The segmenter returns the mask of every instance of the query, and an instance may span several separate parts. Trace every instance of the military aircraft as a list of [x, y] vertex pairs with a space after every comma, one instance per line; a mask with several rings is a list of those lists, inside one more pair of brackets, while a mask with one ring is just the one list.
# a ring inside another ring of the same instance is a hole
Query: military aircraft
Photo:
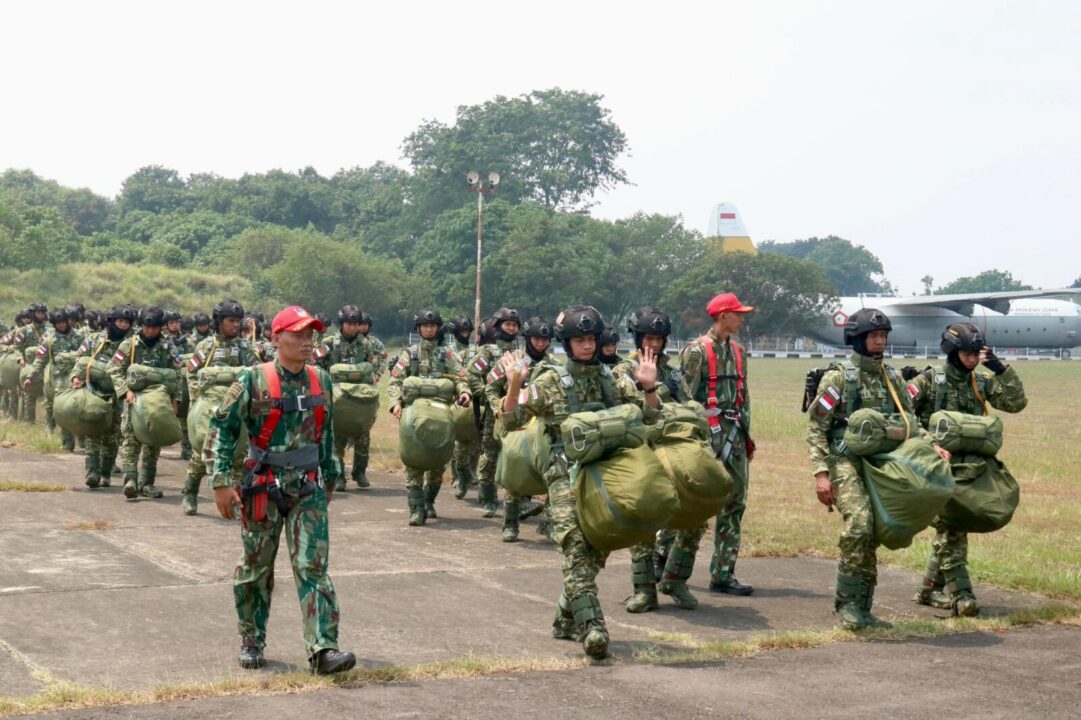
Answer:
[[840, 298], [839, 305], [829, 318], [810, 332], [813, 338], [838, 347], [843, 345], [843, 327], [852, 313], [863, 307], [879, 308], [890, 318], [893, 329], [888, 342], [895, 347], [911, 347], [920, 352], [926, 347], [933, 353], [939, 345], [942, 332], [952, 323], [969, 321], [981, 328], [989, 345], [998, 348], [1042, 350], [1062, 350], [1062, 357], [1070, 357], [1069, 349], [1081, 345], [1081, 306], [1066, 298], [1081, 296], [1081, 288], [898, 297], [872, 294]]

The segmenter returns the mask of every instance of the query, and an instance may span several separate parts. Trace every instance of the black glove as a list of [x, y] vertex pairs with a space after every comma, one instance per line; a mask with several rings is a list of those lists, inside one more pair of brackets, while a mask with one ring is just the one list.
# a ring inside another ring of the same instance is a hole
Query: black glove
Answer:
[[983, 361], [983, 365], [993, 372], [996, 375], [1000, 375], [1006, 371], [1007, 365], [994, 354], [992, 350], [988, 349], [985, 352], [985, 358]]
[[907, 381], [911, 380], [920, 374], [920, 372], [916, 367], [912, 366], [905, 366], [901, 368], [901, 375], [904, 380]]

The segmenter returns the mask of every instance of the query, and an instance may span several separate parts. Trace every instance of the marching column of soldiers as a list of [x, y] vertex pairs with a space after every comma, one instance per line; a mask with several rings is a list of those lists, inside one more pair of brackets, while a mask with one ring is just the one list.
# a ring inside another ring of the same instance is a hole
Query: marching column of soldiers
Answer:
[[[138, 392], [128, 386], [133, 366], [175, 371], [181, 379], [169, 396], [183, 431], [179, 454], [189, 463], [180, 506], [186, 515], [196, 515], [200, 486], [213, 487], [217, 509], [226, 518], [242, 516], [245, 554], [234, 579], [242, 668], [262, 668], [274, 557], [284, 527], [305, 617], [304, 627], [313, 673], [338, 672], [352, 667], [356, 657], [337, 648], [338, 606], [325, 564], [329, 545], [326, 506], [335, 491], [369, 488], [370, 425], [343, 432], [333, 422], [339, 382], [377, 386], [385, 373], [387, 410], [401, 422], [410, 403], [410, 380], [445, 380], [450, 399], [476, 428], [472, 439], [457, 438], [450, 461], [436, 468], [405, 465], [409, 526], [420, 527], [437, 518], [436, 501], [449, 463], [455, 498], [463, 501], [474, 484], [482, 517], [494, 518], [501, 508], [496, 478], [503, 437], [534, 422], [543, 424], [551, 449], [543, 464], [544, 494], [531, 496], [503, 490], [501, 541], [518, 542], [521, 521], [541, 514], [539, 530], [563, 551], [563, 582], [554, 609], [553, 637], [577, 641], [591, 659], [608, 657], [609, 634], [595, 581], [609, 554], [587, 539], [576, 504], [574, 463], [568, 460], [558, 428], [571, 415], [588, 410], [634, 405], [646, 425], [656, 423], [666, 404], [702, 408], [713, 458], [733, 481], [732, 495], [713, 519], [709, 592], [745, 596], [755, 590], [735, 577], [752, 462], [755, 458], [747, 355], [736, 339], [751, 308], [731, 293], [720, 293], [706, 305], [710, 328], [672, 357], [668, 352], [673, 320], [657, 306], [636, 310], [625, 324], [635, 347], [625, 358], [618, 354], [619, 334], [592, 305], [571, 306], [551, 320], [537, 314], [524, 321], [516, 308], [502, 307], [478, 326], [461, 314], [445, 322], [439, 311], [428, 307], [414, 314], [416, 338], [388, 365], [385, 345], [372, 335], [373, 318], [351, 303], [337, 311], [337, 333], [328, 333], [329, 321], [295, 306], [279, 312], [271, 323], [230, 298], [215, 304], [210, 313], [185, 316], [153, 306], [88, 310], [78, 302], [52, 310], [37, 302], [15, 316], [15, 327], [0, 338], [0, 356], [13, 355], [20, 369], [19, 382], [0, 390], [0, 413], [22, 422], [35, 422], [37, 398], [45, 395], [45, 425], [55, 430], [54, 399], [66, 390], [84, 388], [113, 410], [107, 427], [85, 439], [60, 427], [63, 450], [85, 449], [85, 485], [92, 490], [109, 486], [119, 473], [127, 500], [161, 498], [155, 480], [160, 449], [138, 438], [133, 417]], [[1027, 405], [1021, 378], [989, 349], [978, 327], [965, 323], [950, 325], [942, 335], [943, 366], [897, 371], [883, 362], [891, 321], [877, 309], [862, 309], [848, 318], [843, 337], [852, 355], [815, 375], [805, 390], [808, 450], [817, 499], [842, 519], [834, 608], [842, 627], [853, 630], [888, 625], [871, 614], [877, 577], [875, 509], [858, 460], [843, 440], [850, 416], [864, 408], [903, 418], [908, 436], [926, 440], [942, 460], [957, 463], [930, 426], [932, 414], [943, 410], [985, 417], [992, 408], [1014, 414]], [[687, 586], [708, 521], [697, 526], [659, 530], [654, 540], [631, 546], [631, 589], [626, 612], [658, 611], [660, 594], [687, 611], [699, 604]], [[970, 617], [980, 612], [968, 568], [967, 534], [942, 516], [935, 518], [932, 551], [913, 601]], [[202, 396], [213, 406], [184, 423]], [[346, 477], [346, 452], [351, 446], [351, 468]], [[364, 368], [342, 376], [340, 368]]]

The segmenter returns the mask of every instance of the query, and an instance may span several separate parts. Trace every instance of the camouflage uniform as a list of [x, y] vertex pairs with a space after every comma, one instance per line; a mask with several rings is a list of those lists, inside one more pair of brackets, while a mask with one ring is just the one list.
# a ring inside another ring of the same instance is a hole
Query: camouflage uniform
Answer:
[[[687, 345], [680, 356], [683, 377], [691, 399], [707, 406], [709, 367], [703, 343], [707, 339], [712, 342], [717, 359], [717, 373], [716, 392], [719, 424], [711, 427], [711, 444], [716, 455], [722, 461], [734, 484], [731, 502], [716, 516], [713, 540], [713, 553], [710, 564], [711, 583], [717, 585], [734, 581], [734, 571], [740, 547], [742, 518], [746, 508], [749, 480], [749, 453], [751, 418], [751, 404], [746, 381], [747, 373], [747, 355], [733, 338], [721, 342], [711, 330], [707, 335]], [[734, 347], [742, 354], [742, 406], [738, 405], [737, 398], [740, 394], [736, 358]], [[725, 459], [726, 445], [730, 448]]]
[[175, 353], [180, 358], [181, 363], [179, 380], [181, 384], [177, 407], [177, 416], [180, 422], [182, 432], [181, 447], [181, 460], [190, 460], [192, 452], [186, 419], [191, 402], [187, 381], [186, 365], [194, 351], [194, 346], [189, 335], [183, 333], [167, 334], [167, 340], [171, 345]]
[[[1026, 407], [1027, 400], [1021, 380], [1014, 368], [1008, 366], [999, 376], [980, 370], [967, 371], [949, 362], [939, 368], [928, 368], [910, 381], [907, 389], [921, 423], [927, 428], [931, 414], [939, 410], [955, 411], [973, 415], [987, 415], [989, 406], [1006, 413], [1018, 413]], [[932, 524], [936, 531], [922, 584], [916, 598], [918, 603], [954, 606], [954, 599], [963, 596], [972, 598], [972, 615], [977, 611], [967, 564], [967, 533], [952, 529], [937, 517]], [[950, 598], [934, 597], [944, 585], [948, 585]], [[954, 462], [964, 460], [962, 456], [953, 458]]]
[[[476, 483], [476, 469], [480, 454], [480, 444], [476, 442], [467, 442], [456, 441], [451, 464], [453, 483], [456, 489], [455, 496], [460, 499], [466, 495], [469, 485]], [[458, 361], [464, 367], [476, 351], [476, 347], [468, 343], [464, 343], [459, 340], [451, 332], [451, 338], [448, 342], [448, 346], [453, 350]], [[484, 409], [479, 403], [472, 407], [476, 419], [483, 416]]]
[[127, 376], [128, 368], [134, 364], [175, 370], [179, 369], [180, 359], [172, 346], [163, 335], [159, 335], [156, 342], [150, 344], [142, 334], [135, 334], [123, 342], [114, 354], [109, 365], [109, 374], [112, 379], [117, 402], [122, 407], [121, 428], [121, 464], [124, 482], [124, 493], [130, 500], [138, 495], [150, 498], [162, 497], [161, 491], [154, 487], [161, 448], [143, 444], [136, 438], [131, 421], [132, 404], [128, 403], [126, 397], [128, 391]]
[[[0, 388], [0, 411], [6, 416], [13, 419], [17, 416], [17, 388], [6, 388]], [[0, 337], [0, 356], [15, 352], [12, 344], [14, 336], [14, 331], [5, 331], [3, 337]]]
[[[851, 368], [834, 368], [827, 371], [820, 380], [817, 395], [810, 410], [807, 437], [813, 475], [828, 471], [836, 503], [845, 524], [839, 542], [840, 555], [835, 606], [839, 610], [848, 603], [860, 606], [866, 614], [870, 612], [877, 578], [877, 555], [871, 503], [854, 456], [848, 456], [838, 449], [850, 413], [862, 407], [874, 409], [887, 415], [897, 412], [894, 394], [906, 413], [914, 411], [899, 374], [878, 359], [852, 352], [850, 358]], [[852, 397], [846, 386], [852, 383], [858, 388], [858, 397]], [[927, 433], [919, 428], [918, 434], [927, 439]], [[892, 383], [895, 393], [890, 392], [886, 382]]]
[[[84, 339], [82, 334], [72, 329], [63, 334], [53, 328], [47, 334], [37, 351], [32, 368], [33, 378], [43, 378], [47, 367], [52, 365], [51, 376], [53, 396], [59, 392], [70, 386], [70, 373], [73, 367], [75, 354], [79, 349]], [[51, 431], [56, 428], [53, 416], [53, 398], [47, 392], [45, 398], [46, 423]], [[61, 430], [61, 439], [64, 450], [74, 451], [75, 441], [74, 436], [66, 430]]]
[[[699, 527], [688, 530], [663, 530], [658, 532], [656, 542], [637, 545], [630, 548], [632, 563], [632, 580], [636, 594], [626, 605], [628, 612], [643, 612], [657, 608], [656, 580], [660, 580], [660, 592], [672, 596], [680, 608], [693, 609], [698, 602], [685, 586], [693, 571], [694, 563], [701, 539], [709, 526], [703, 522]], [[690, 400], [690, 393], [681, 371], [671, 367], [667, 354], [661, 353], [656, 356], [658, 397], [665, 403], [681, 403]], [[635, 384], [634, 373], [638, 365], [639, 352], [633, 352], [629, 357], [614, 368], [613, 373], [627, 383]], [[655, 556], [658, 567], [654, 568]]]
[[[20, 358], [20, 366], [25, 365], [25, 358], [26, 350], [32, 348], [36, 349], [41, 345], [46, 333], [45, 325], [36, 321], [21, 327], [14, 332], [12, 339], [13, 348]], [[31, 390], [25, 390], [20, 386], [18, 393], [18, 420], [30, 423], [36, 423], [36, 413], [37, 395], [33, 395]]]
[[[229, 338], [217, 332], [199, 342], [186, 368], [190, 402], [194, 403], [199, 396], [198, 375], [200, 370], [209, 367], [249, 367], [259, 363], [248, 341], [239, 337]], [[182, 494], [194, 513], [200, 485], [207, 472], [206, 467], [209, 457], [209, 444], [206, 444], [202, 457], [197, 453], [192, 455], [188, 463], [186, 479]], [[236, 467], [238, 480], [243, 469]]]
[[[498, 407], [506, 388], [506, 379], [499, 372], [498, 364], [504, 352], [513, 352], [518, 349], [515, 341], [498, 340], [494, 343], [481, 346], [471, 358], [465, 368], [470, 390], [475, 398], [486, 397], [491, 407]], [[487, 407], [483, 408], [478, 472], [478, 500], [484, 508], [483, 517], [493, 517], [496, 511], [497, 493], [495, 482], [495, 473], [501, 442], [494, 432], [495, 420], [495, 411]]]
[[[369, 363], [375, 368], [379, 366], [381, 358], [368, 338], [359, 333], [351, 339], [347, 339], [339, 333], [326, 339], [314, 354], [314, 359], [326, 369], [335, 364], [350, 364]], [[369, 463], [370, 447], [370, 427], [357, 437], [335, 436], [335, 452], [344, 469], [344, 451], [349, 444], [353, 444], [353, 461], [351, 476], [354, 482], [360, 487], [370, 487], [366, 475], [366, 469]], [[345, 489], [344, 474], [340, 479], [337, 489]]]
[[[408, 377], [435, 378], [446, 377], [454, 379], [457, 394], [469, 393], [469, 387], [464, 378], [464, 372], [452, 350], [434, 340], [421, 339], [418, 343], [402, 350], [390, 372], [390, 378], [387, 388], [388, 403], [391, 408], [402, 403], [402, 383]], [[406, 466], [406, 478], [407, 498], [412, 516], [420, 513], [423, 522], [424, 517], [434, 517], [434, 503], [442, 484], [442, 470], [423, 471]]]
[[[87, 439], [84, 464], [87, 487], [95, 488], [101, 485], [107, 487], [111, 484], [111, 477], [116, 459], [120, 436], [121, 414], [114, 392], [97, 388], [91, 381], [88, 386], [91, 391], [113, 404], [111, 427], [100, 437]], [[108, 362], [127, 339], [127, 335], [118, 340], [109, 340], [108, 329], [89, 334], [77, 352], [77, 356], [87, 356], [98, 362]], [[86, 381], [86, 376], [78, 376], [79, 381]]]
[[[613, 377], [607, 365], [583, 364], [568, 358], [565, 366], [574, 389], [569, 392], [556, 368], [549, 364], [533, 378], [531, 387], [521, 393], [515, 410], [510, 413], [499, 412], [507, 432], [520, 429], [534, 416], [545, 423], [552, 447], [544, 477], [550, 502], [551, 538], [563, 551], [563, 586], [553, 624], [553, 635], [558, 638], [573, 639], [586, 643], [592, 631], [599, 631], [607, 648], [607, 631], [602, 610], [597, 597], [596, 576], [606, 563], [607, 553], [595, 548], [587, 541], [579, 524], [576, 508], [575, 481], [562, 447], [562, 438], [558, 431], [561, 422], [573, 413], [626, 403], [642, 404], [635, 386]], [[655, 408], [643, 404], [645, 420], [654, 423], [660, 412]], [[572, 406], [571, 396], [577, 400], [577, 406]]]
[[[233, 586], [241, 644], [264, 648], [274, 577], [274, 565], [283, 526], [302, 612], [304, 634], [309, 657], [323, 649], [338, 649], [339, 608], [334, 588], [328, 574], [329, 538], [326, 489], [341, 476], [341, 467], [334, 452], [332, 386], [327, 372], [317, 368], [325, 410], [321, 436], [317, 436], [313, 409], [282, 413], [267, 448], [272, 454], [295, 451], [314, 444], [318, 444], [318, 468], [310, 471], [290, 467], [268, 466], [282, 485], [283, 495], [294, 503], [284, 516], [276, 503], [268, 498], [265, 520], [257, 521], [245, 513], [241, 532], [244, 554], [234, 573]], [[257, 436], [271, 407], [270, 395], [261, 367], [241, 372], [210, 424], [206, 442], [210, 484], [213, 488], [239, 486], [238, 469], [233, 467], [234, 453], [242, 425], [246, 427], [251, 438]], [[282, 398], [312, 397], [306, 370], [298, 374], [286, 371], [275, 361], [273, 367], [279, 376]]]

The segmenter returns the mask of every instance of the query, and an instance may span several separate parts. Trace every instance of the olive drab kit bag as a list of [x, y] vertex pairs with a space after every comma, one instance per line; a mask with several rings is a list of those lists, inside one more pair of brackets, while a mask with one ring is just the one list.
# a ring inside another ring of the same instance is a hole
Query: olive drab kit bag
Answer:
[[[194, 452], [202, 454], [211, 419], [217, 411], [221, 403], [226, 397], [228, 390], [243, 368], [219, 366], [199, 368], [197, 372], [199, 395], [190, 406], [187, 417], [189, 439]], [[238, 441], [238, 450], [237, 457], [243, 457], [243, 443]], [[246, 439], [247, 435], [246, 429], [242, 428], [240, 441]]]
[[560, 432], [566, 456], [569, 461], [585, 464], [598, 460], [604, 455], [619, 448], [635, 448], [647, 443], [653, 431], [644, 424], [642, 411], [637, 406], [625, 404], [601, 410], [573, 413], [560, 424]]
[[876, 543], [891, 549], [900, 549], [910, 545], [914, 536], [926, 528], [943, 509], [954, 493], [955, 482], [948, 462], [940, 457], [930, 441], [914, 437], [904, 442], [892, 452], [862, 457], [862, 476], [871, 502]]
[[407, 406], [419, 399], [437, 399], [448, 405], [454, 401], [456, 394], [454, 381], [447, 378], [426, 378], [411, 376], [402, 381], [402, 404]]
[[684, 404], [664, 404], [653, 446], [654, 452], [672, 483], [679, 501], [679, 508], [669, 521], [668, 528], [680, 530], [696, 528], [721, 511], [727, 505], [735, 482], [716, 458], [709, 442], [710, 432], [704, 407], [692, 401]]
[[988, 456], [994, 456], [1000, 451], [1003, 443], [1003, 424], [1001, 418], [995, 415], [980, 416], [945, 410], [933, 413], [930, 419], [928, 429], [938, 444], [952, 453], [970, 453]]
[[950, 529], [970, 533], [984, 533], [996, 531], [1007, 525], [1018, 507], [1020, 499], [1020, 487], [1012, 474], [997, 458], [974, 454], [953, 456], [951, 466], [956, 485], [954, 493], [940, 513], [940, 518]]
[[75, 435], [95, 439], [104, 435], [112, 426], [114, 407], [113, 402], [94, 393], [84, 386], [80, 388], [66, 388], [56, 393], [53, 406], [54, 419], [59, 427]]
[[139, 392], [153, 385], [164, 385], [174, 396], [179, 397], [179, 374], [175, 370], [168, 368], [159, 368], [133, 363], [128, 368], [126, 379], [129, 389], [135, 392]]
[[522, 496], [543, 495], [548, 492], [544, 477], [551, 451], [551, 443], [545, 429], [545, 424], [541, 420], [534, 418], [522, 429], [506, 433], [502, 438], [502, 448], [498, 457], [495, 475], [495, 481], [509, 492]]
[[399, 424], [399, 452], [402, 463], [406, 466], [414, 469], [428, 471], [442, 470], [452, 457], [455, 441], [455, 429], [450, 407], [445, 401], [426, 397], [420, 397], [407, 406], [403, 412]]
[[0, 356], [0, 386], [6, 389], [17, 389], [19, 382], [20, 370], [18, 353], [14, 352], [8, 352]]
[[353, 364], [333, 364], [329, 370], [333, 385], [333, 398], [334, 402], [333, 425], [335, 434], [345, 437], [355, 437], [370, 431], [376, 420], [380, 397], [379, 389], [374, 385], [374, 366], [367, 362]]
[[173, 396], [164, 384], [153, 384], [135, 393], [136, 397], [135, 401], [129, 408], [129, 417], [134, 435], [140, 443], [158, 448], [167, 447], [177, 443], [182, 439], [182, 431], [179, 420], [173, 409]]
[[37, 346], [27, 348], [24, 352], [25, 363], [20, 369], [18, 382], [20, 387], [27, 379], [31, 380], [31, 384], [27, 394], [30, 398], [37, 398], [42, 396], [44, 392], [44, 383], [41, 377], [33, 378], [33, 364], [36, 358]]
[[852, 453], [858, 456], [872, 455], [891, 452], [912, 436], [914, 429], [919, 428], [919, 420], [913, 415], [899, 412], [887, 415], [870, 408], [861, 408], [853, 413], [848, 419], [848, 423], [844, 431], [843, 440], [844, 446]]

